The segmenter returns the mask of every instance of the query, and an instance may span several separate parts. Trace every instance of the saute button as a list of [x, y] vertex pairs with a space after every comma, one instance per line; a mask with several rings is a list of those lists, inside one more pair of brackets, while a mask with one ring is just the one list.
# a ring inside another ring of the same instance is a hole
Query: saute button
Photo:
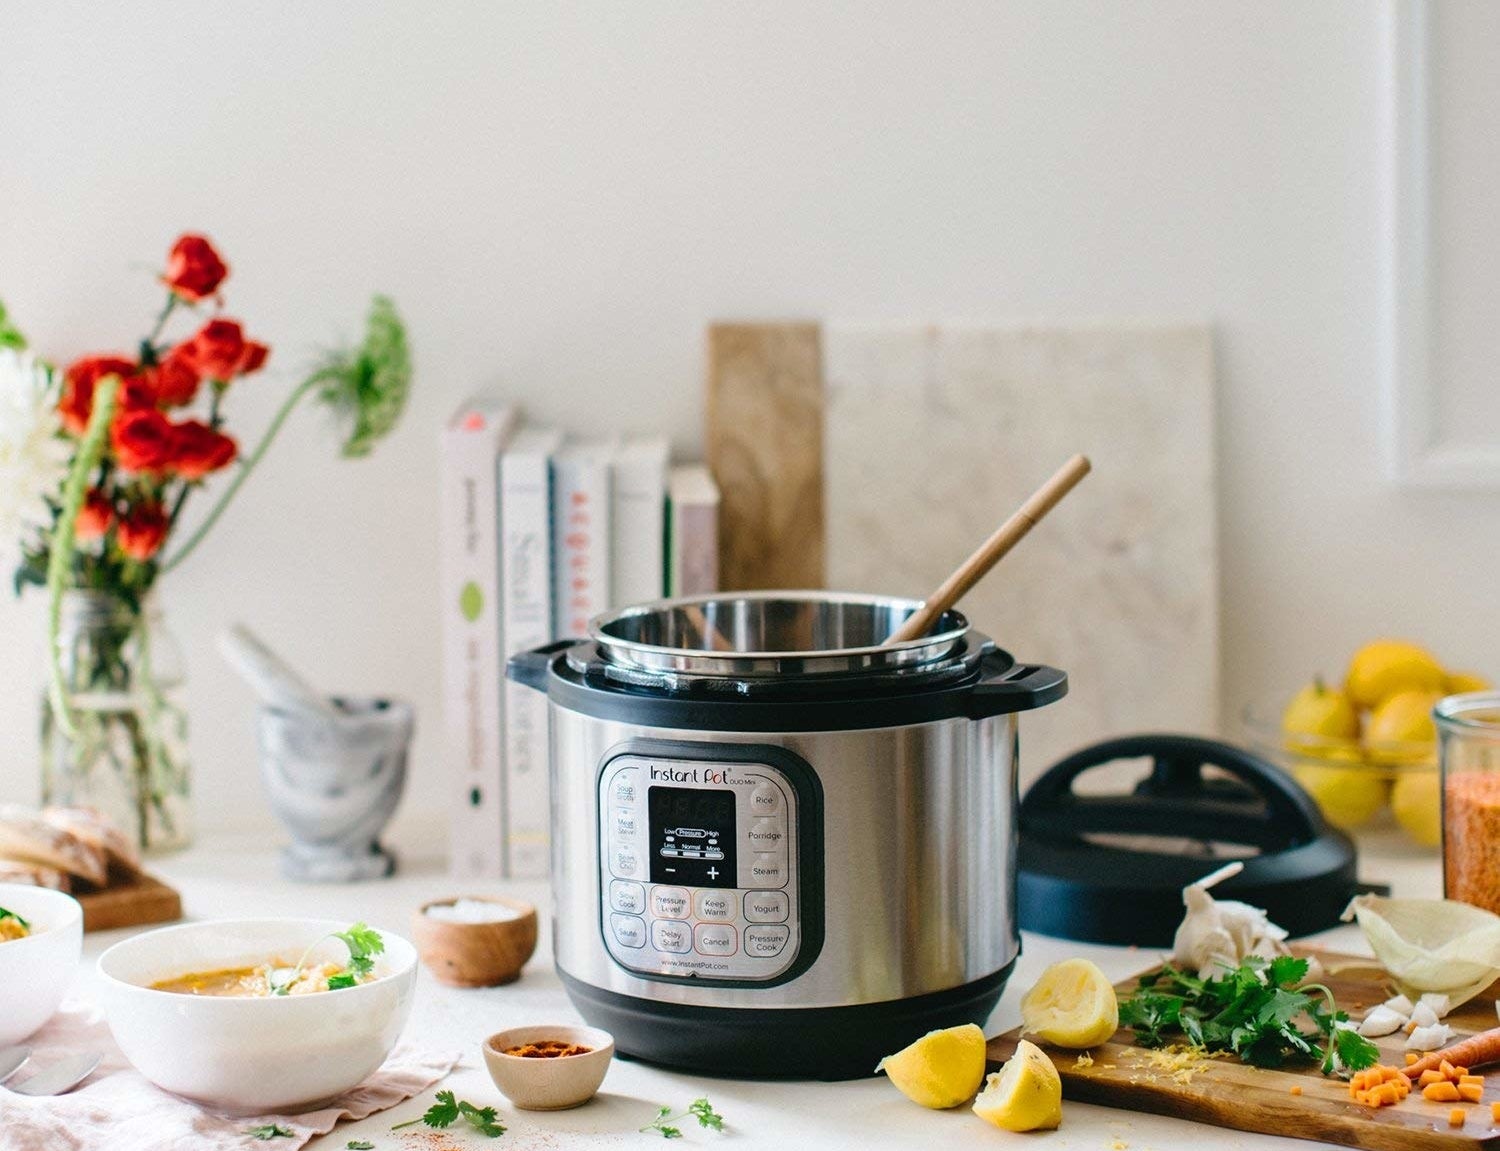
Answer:
[[610, 920], [615, 939], [623, 946], [631, 948], [642, 948], [646, 940], [645, 922], [638, 916], [621, 914], [612, 914]]
[[611, 845], [608, 856], [611, 872], [615, 875], [624, 878], [634, 877], [642, 871], [642, 865], [640, 855], [634, 848], [620, 845]]
[[748, 833], [749, 844], [757, 851], [775, 851], [783, 848], [786, 840], [786, 831], [785, 820], [779, 817], [757, 819], [751, 826]]
[[612, 879], [609, 889], [610, 905], [614, 911], [631, 914], [640, 914], [645, 908], [645, 891], [640, 883]]
[[719, 891], [705, 890], [699, 892], [696, 898], [696, 914], [702, 920], [721, 921], [733, 920], [735, 912], [733, 895]]
[[745, 953], [752, 957], [773, 957], [780, 954], [789, 939], [790, 929], [786, 926], [763, 926], [759, 927], [748, 927], [745, 932]]
[[750, 891], [744, 896], [744, 906], [745, 918], [751, 923], [782, 923], [787, 920], [789, 912], [789, 902], [787, 894], [780, 891]]
[[768, 886], [783, 886], [786, 881], [786, 862], [784, 853], [756, 853], [752, 859], [751, 874], [756, 883]]
[[751, 793], [749, 803], [751, 811], [757, 815], [767, 815], [781, 811], [782, 801], [780, 790], [775, 786], [769, 783], [763, 783], [756, 786]]
[[651, 894], [651, 909], [653, 915], [667, 919], [686, 919], [691, 905], [689, 894], [685, 889], [676, 887], [653, 887]]
[[633, 768], [621, 769], [614, 776], [610, 787], [612, 800], [618, 805], [635, 805], [640, 797], [640, 772]]
[[670, 953], [685, 953], [691, 950], [692, 938], [688, 923], [672, 920], [654, 920], [651, 925], [651, 945], [659, 951]]
[[699, 953], [712, 956], [726, 956], [736, 954], [738, 941], [736, 929], [731, 925], [708, 923], [700, 923], [694, 929], [694, 946]]

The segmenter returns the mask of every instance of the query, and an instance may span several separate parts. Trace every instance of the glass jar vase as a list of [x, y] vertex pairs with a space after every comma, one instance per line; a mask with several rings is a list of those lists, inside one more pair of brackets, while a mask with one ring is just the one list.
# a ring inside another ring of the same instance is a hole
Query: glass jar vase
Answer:
[[1439, 733], [1443, 807], [1444, 890], [1447, 898], [1457, 900], [1500, 914], [1500, 692], [1479, 692], [1450, 696], [1440, 701], [1433, 710]]
[[99, 810], [135, 839], [144, 851], [163, 853], [191, 843], [190, 774], [187, 752], [187, 718], [179, 697], [185, 678], [180, 650], [165, 627], [154, 597], [139, 610], [117, 595], [90, 589], [63, 592], [57, 644], [72, 728], [54, 708], [51, 692], [44, 689], [41, 708], [42, 793], [45, 803], [86, 806]]

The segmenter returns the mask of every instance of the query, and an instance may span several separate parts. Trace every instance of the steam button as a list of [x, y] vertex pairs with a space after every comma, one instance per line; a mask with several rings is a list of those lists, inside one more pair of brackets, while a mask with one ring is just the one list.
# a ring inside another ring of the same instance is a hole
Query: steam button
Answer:
[[745, 933], [745, 950], [747, 955], [751, 957], [769, 958], [780, 954], [788, 941], [791, 929], [784, 926], [773, 926], [747, 927]]
[[672, 920], [654, 920], [651, 925], [651, 945], [659, 951], [669, 953], [685, 953], [691, 950], [692, 937], [689, 925], [684, 922]]
[[645, 904], [645, 891], [640, 883], [618, 880], [612, 880], [609, 886], [610, 906], [614, 911], [634, 915], [643, 912]]
[[766, 887], [783, 887], [786, 883], [786, 857], [784, 852], [756, 853], [752, 859], [750, 872], [754, 883]]
[[694, 929], [694, 946], [700, 954], [712, 956], [727, 956], [735, 954], [738, 948], [737, 930], [732, 925], [712, 923], [700, 923]]
[[746, 920], [752, 923], [785, 923], [789, 914], [789, 902], [787, 894], [780, 891], [750, 891], [744, 897], [744, 910]]
[[647, 940], [644, 921], [638, 916], [615, 913], [610, 916], [611, 927], [615, 938], [621, 945], [630, 948], [642, 948]]
[[686, 919], [690, 913], [691, 901], [689, 894], [684, 888], [659, 886], [653, 888], [651, 894], [651, 909], [653, 915], [665, 919]]

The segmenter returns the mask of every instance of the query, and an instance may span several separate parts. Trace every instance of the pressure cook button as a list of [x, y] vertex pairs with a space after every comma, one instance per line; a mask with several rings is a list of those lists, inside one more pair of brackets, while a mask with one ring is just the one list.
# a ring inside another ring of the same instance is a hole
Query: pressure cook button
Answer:
[[684, 919], [688, 917], [691, 904], [689, 893], [684, 888], [657, 886], [651, 890], [651, 910], [653, 915], [665, 919]]
[[611, 798], [615, 804], [629, 806], [637, 804], [641, 797], [640, 771], [631, 767], [619, 771], [614, 775], [610, 787]]
[[696, 900], [696, 914], [701, 920], [718, 921], [726, 921], [733, 920], [735, 916], [735, 902], [732, 893], [710, 890], [699, 891]]
[[651, 942], [653, 947], [659, 951], [669, 953], [688, 953], [692, 946], [692, 935], [690, 923], [673, 920], [653, 920], [651, 924]]
[[640, 914], [645, 908], [645, 892], [642, 884], [628, 881], [612, 880], [609, 887], [610, 906], [614, 911], [630, 914]]
[[754, 855], [751, 864], [751, 875], [756, 884], [771, 887], [784, 886], [786, 882], [786, 857], [782, 851], [772, 853], [758, 853]]
[[638, 916], [622, 914], [611, 914], [610, 920], [615, 939], [623, 946], [630, 948], [642, 948], [646, 941], [645, 922]]
[[775, 851], [783, 849], [786, 841], [786, 831], [785, 820], [779, 817], [757, 819], [751, 826], [748, 833], [749, 844], [757, 851]]
[[787, 894], [780, 891], [750, 891], [744, 896], [744, 911], [746, 920], [752, 923], [782, 923], [787, 920], [789, 913], [789, 902]]
[[761, 926], [745, 928], [745, 951], [748, 956], [769, 958], [781, 954], [789, 938], [790, 930], [787, 926]]
[[728, 956], [736, 953], [738, 945], [737, 932], [734, 927], [726, 924], [708, 923], [699, 923], [694, 929], [694, 947], [701, 954], [711, 956]]
[[608, 855], [610, 870], [613, 875], [623, 878], [633, 878], [642, 872], [642, 862], [640, 854], [635, 848], [618, 844], [614, 844], [609, 847]]
[[779, 812], [782, 806], [782, 798], [780, 790], [774, 785], [769, 783], [761, 783], [755, 787], [751, 793], [749, 801], [750, 810], [757, 816], [773, 814]]

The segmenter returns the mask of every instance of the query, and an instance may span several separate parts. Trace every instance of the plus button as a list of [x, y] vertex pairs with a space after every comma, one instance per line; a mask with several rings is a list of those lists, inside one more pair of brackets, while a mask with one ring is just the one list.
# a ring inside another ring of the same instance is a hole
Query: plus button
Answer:
[[710, 879], [717, 879], [720, 873], [716, 868], [712, 867], [706, 872]]

